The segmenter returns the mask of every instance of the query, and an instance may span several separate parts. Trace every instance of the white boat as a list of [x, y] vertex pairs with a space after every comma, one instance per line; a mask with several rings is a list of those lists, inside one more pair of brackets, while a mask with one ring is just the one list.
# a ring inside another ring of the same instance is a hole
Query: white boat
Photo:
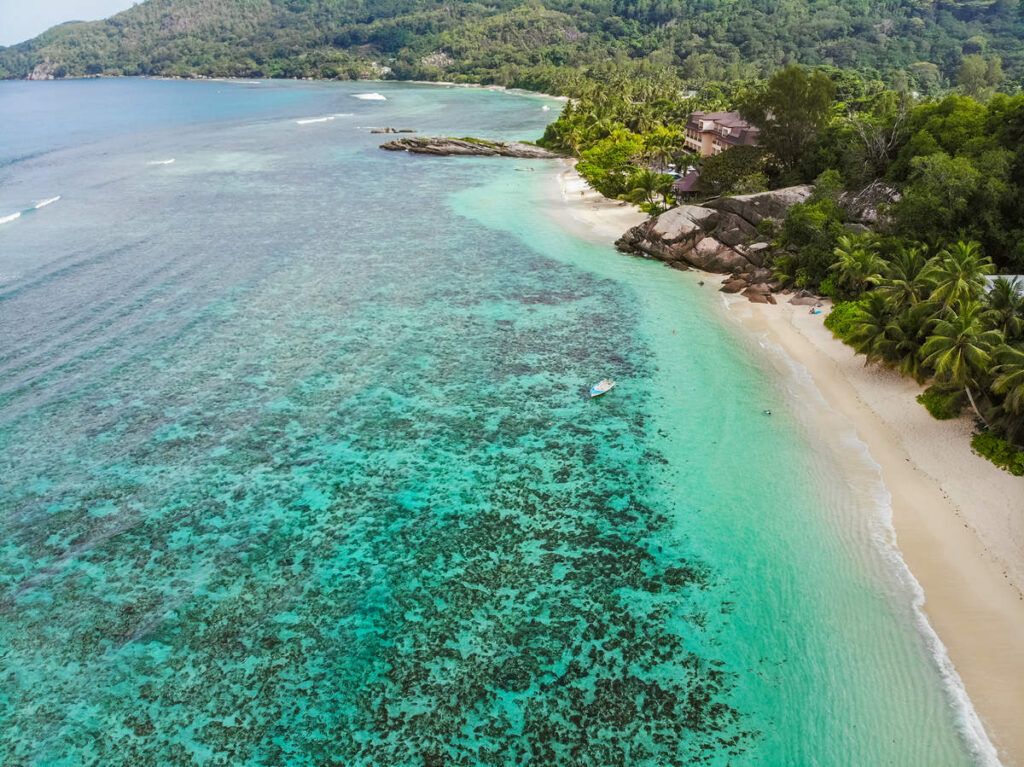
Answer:
[[616, 382], [608, 379], [605, 379], [593, 385], [590, 389], [590, 398], [600, 396], [611, 390], [616, 384]]

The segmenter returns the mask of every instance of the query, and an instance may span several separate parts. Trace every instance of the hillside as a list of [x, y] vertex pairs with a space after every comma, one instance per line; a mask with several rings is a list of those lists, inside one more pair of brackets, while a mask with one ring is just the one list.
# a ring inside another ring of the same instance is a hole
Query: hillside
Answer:
[[933, 92], [949, 84], [966, 53], [1001, 57], [1003, 68], [1012, 79], [1024, 75], [1024, 6], [1017, 0], [930, 2], [926, 0], [686, 0], [498, 0], [492, 3], [451, 0], [148, 0], [105, 21], [64, 24], [20, 45], [0, 50], [0, 78], [65, 77], [96, 75], [142, 75], [353, 78], [381, 72], [371, 62], [389, 66], [398, 78], [451, 79], [566, 90], [567, 70], [613, 60], [651, 58], [659, 64], [674, 65], [690, 83], [755, 77], [791, 61], [879, 71], [887, 80], [898, 79], [923, 92]]

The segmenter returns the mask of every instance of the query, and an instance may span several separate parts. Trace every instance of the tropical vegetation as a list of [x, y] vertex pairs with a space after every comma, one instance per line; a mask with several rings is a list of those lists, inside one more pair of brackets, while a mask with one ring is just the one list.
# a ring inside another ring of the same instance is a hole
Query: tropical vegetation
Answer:
[[959, 84], [978, 96], [1006, 74], [1012, 80], [1024, 74], [1024, 46], [1021, 42], [1022, 12], [1019, 0], [790, 0], [784, 3], [754, 0], [434, 0], [147, 0], [105, 21], [66, 23], [22, 44], [0, 51], [0, 76], [24, 77], [34, 72], [41, 76], [137, 75], [349, 78], [390, 75], [397, 78], [491, 83], [573, 95], [579, 75], [601, 65], [653, 60], [697, 89], [708, 83], [754, 80], [790, 63], [861, 68], [891, 85], [931, 94]]
[[[960, 240], [933, 251], [921, 244], [898, 247], [889, 258], [882, 257], [882, 243], [873, 235], [845, 237], [836, 249], [834, 266], [849, 289], [850, 301], [838, 303], [826, 324], [868, 362], [890, 365], [921, 382], [931, 379], [934, 384], [918, 399], [938, 418], [954, 417], [966, 406], [982, 428], [1007, 444], [1007, 451], [1024, 446], [1024, 280], [990, 276], [995, 268], [990, 259], [981, 256], [979, 243]], [[982, 440], [982, 446], [996, 444]]]

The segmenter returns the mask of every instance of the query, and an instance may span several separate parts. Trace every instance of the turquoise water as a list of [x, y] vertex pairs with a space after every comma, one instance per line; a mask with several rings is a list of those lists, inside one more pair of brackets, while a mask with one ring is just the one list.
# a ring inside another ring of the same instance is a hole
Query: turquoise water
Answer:
[[[13, 764], [680, 765], [964, 765], [986, 760], [913, 608], [914, 591], [883, 544], [870, 470], [856, 476], [830, 458], [798, 415], [799, 395], [719, 314], [715, 295], [685, 276], [570, 234], [558, 219], [553, 164], [436, 159], [381, 152], [367, 126], [413, 127], [431, 133], [517, 138], [537, 135], [559, 106], [539, 97], [395, 84], [125, 82], [0, 83], [0, 120], [12, 127], [0, 150], [0, 255], [0, 725], [0, 762]], [[610, 375], [621, 385], [598, 401], [585, 398], [588, 384]], [[388, 101], [354, 99], [378, 90]]]

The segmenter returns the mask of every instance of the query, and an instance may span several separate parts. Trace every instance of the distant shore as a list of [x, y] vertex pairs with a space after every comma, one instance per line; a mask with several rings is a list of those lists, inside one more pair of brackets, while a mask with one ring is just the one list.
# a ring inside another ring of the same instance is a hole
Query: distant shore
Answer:
[[[867, 366], [823, 326], [824, 315], [810, 315], [805, 307], [787, 305], [757, 305], [733, 300], [726, 315], [808, 373], [823, 400], [821, 404], [810, 403], [816, 425], [842, 465], [848, 446], [826, 439], [837, 418], [851, 424], [877, 464], [890, 497], [896, 542], [905, 562], [925, 593], [924, 612], [946, 651], [1004, 765], [1024, 765], [1024, 539], [1024, 482], [972, 453], [970, 443], [972, 424], [967, 416], [958, 421], [935, 421], [914, 398], [924, 388], [885, 369]], [[571, 166], [558, 177], [567, 215], [578, 228], [609, 243], [648, 217], [631, 205], [606, 199], [588, 187]], [[794, 375], [790, 364], [780, 366], [780, 374]], [[709, 275], [709, 286], [717, 286], [721, 275]]]

